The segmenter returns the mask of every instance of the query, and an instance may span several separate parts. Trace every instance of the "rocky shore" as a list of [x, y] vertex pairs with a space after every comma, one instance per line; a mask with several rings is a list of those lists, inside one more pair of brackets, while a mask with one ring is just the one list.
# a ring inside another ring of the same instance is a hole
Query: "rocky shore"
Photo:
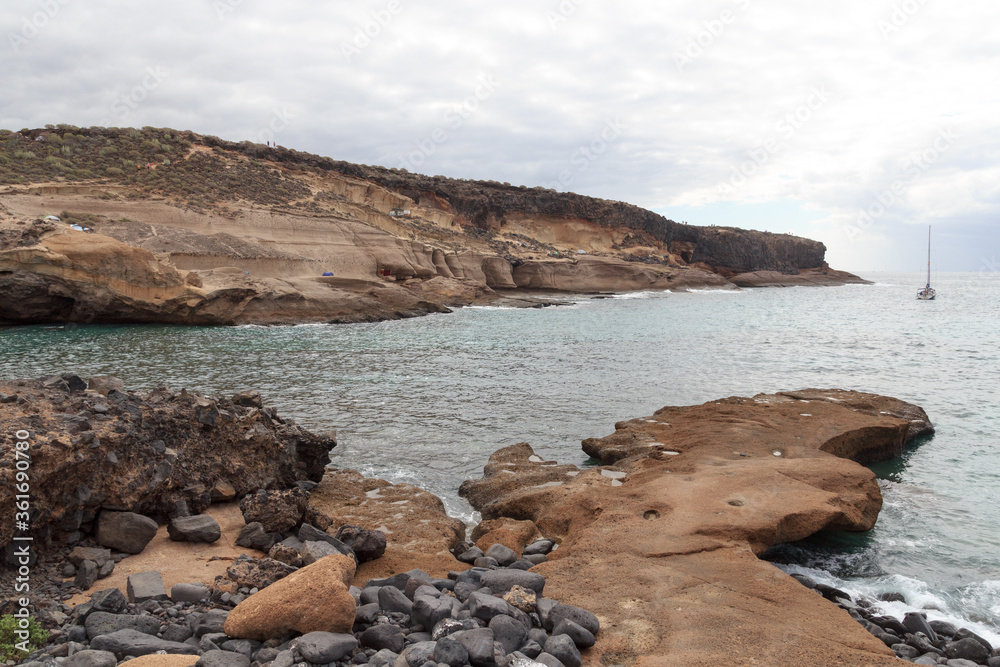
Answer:
[[[891, 665], [904, 663], [998, 667], [1000, 652], [977, 634], [914, 614], [898, 619], [881, 613], [875, 600], [860, 599], [802, 577], [790, 577], [758, 557], [774, 544], [797, 540], [824, 529], [869, 530], [882, 507], [879, 486], [865, 463], [897, 457], [908, 443], [934, 430], [922, 409], [893, 398], [840, 390], [806, 390], [665, 408], [648, 417], [620, 422], [612, 435], [583, 441], [584, 451], [601, 463], [587, 469], [541, 459], [526, 443], [504, 448], [492, 455], [481, 479], [465, 481], [460, 490], [484, 518], [466, 541], [466, 525], [447, 515], [440, 499], [416, 487], [366, 478], [353, 471], [326, 468], [335, 437], [313, 435], [280, 416], [254, 392], [213, 398], [165, 389], [132, 393], [112, 377], [82, 379], [71, 374], [1, 383], [0, 507], [12, 507], [13, 433], [27, 431], [32, 441], [32, 533], [35, 539], [30, 612], [51, 633], [48, 641], [22, 660], [31, 666], [108, 667], [119, 666], [291, 667], [297, 665], [572, 667], [579, 665]], [[14, 613], [14, 569], [0, 571], [0, 613]], [[0, 536], [9, 564], [13, 532]]]

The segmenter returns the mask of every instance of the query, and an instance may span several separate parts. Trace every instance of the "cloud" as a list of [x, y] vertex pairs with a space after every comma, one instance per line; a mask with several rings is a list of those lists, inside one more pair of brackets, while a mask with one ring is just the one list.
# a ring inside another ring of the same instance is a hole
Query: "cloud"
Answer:
[[[148, 5], [115, 0], [11, 0], [1, 8], [0, 126], [15, 129], [52, 123], [171, 126], [237, 139], [258, 138], [278, 114], [290, 118], [274, 136], [281, 144], [350, 161], [398, 166], [431, 140], [418, 171], [531, 185], [558, 183], [578, 192], [635, 203], [662, 212], [681, 211], [692, 224], [725, 209], [735, 226], [752, 205], [776, 212], [766, 229], [804, 233], [828, 243], [831, 263], [852, 268], [908, 268], [912, 263], [900, 240], [930, 223], [957, 231], [941, 243], [957, 243], [950, 268], [975, 270], [977, 248], [997, 242], [986, 230], [998, 215], [998, 95], [993, 80], [1000, 47], [981, 36], [982, 28], [1000, 20], [1000, 6], [983, 1], [949, 4], [930, 0], [848, 1], [834, 4], [762, 3], [752, 0], [663, 3], [634, 0], [613, 4], [582, 0], [445, 3], [437, 0], [374, 0], [357, 3], [266, 3], [261, 0], [188, 0]], [[873, 223], [851, 238], [844, 230], [908, 169], [906, 162], [949, 128], [960, 135]], [[625, 127], [601, 152], [581, 162], [578, 152], [598, 141], [609, 120]], [[484, 76], [499, 82], [494, 93], [479, 99], [475, 91]], [[166, 72], [152, 87], [148, 72]]]

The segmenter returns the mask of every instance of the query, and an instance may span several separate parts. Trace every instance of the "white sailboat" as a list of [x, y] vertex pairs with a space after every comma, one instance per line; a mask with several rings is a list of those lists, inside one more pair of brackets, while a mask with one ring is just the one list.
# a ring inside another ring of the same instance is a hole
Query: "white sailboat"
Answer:
[[917, 298], [920, 300], [934, 300], [936, 296], [936, 291], [930, 286], [930, 240], [931, 228], [929, 225], [928, 232], [928, 250], [927, 273], [927, 281], [926, 286], [917, 293]]

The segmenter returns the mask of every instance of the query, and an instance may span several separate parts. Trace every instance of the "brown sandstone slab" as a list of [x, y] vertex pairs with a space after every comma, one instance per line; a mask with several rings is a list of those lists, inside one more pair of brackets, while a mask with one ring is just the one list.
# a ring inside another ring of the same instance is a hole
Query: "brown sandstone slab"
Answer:
[[894, 399], [840, 390], [806, 390], [745, 398], [729, 398], [699, 406], [664, 408], [650, 417], [618, 423], [615, 434], [583, 442], [587, 452], [613, 465], [583, 470], [540, 460], [526, 443], [506, 448], [492, 455], [483, 479], [464, 483], [460, 492], [488, 519], [509, 518], [533, 521], [543, 534], [561, 540], [560, 548], [534, 570], [547, 577], [546, 595], [592, 610], [603, 623], [596, 646], [585, 653], [586, 664], [687, 665], [887, 665], [903, 663], [845, 612], [756, 556], [773, 544], [797, 540], [824, 529], [867, 530], [874, 526], [882, 500], [874, 473], [842, 455], [866, 462], [897, 456], [909, 439], [933, 429], [921, 409]]
[[372, 578], [380, 578], [418, 568], [438, 577], [444, 577], [449, 570], [465, 569], [450, 552], [464, 539], [465, 526], [461, 521], [447, 515], [442, 501], [436, 496], [415, 486], [404, 484], [392, 484], [384, 480], [365, 478], [355, 470], [328, 470], [320, 484], [311, 491], [309, 503], [334, 520], [329, 534], [334, 534], [339, 526], [347, 524], [384, 532], [387, 538], [387, 546], [383, 557], [362, 564], [358, 567], [356, 581], [360, 586]]

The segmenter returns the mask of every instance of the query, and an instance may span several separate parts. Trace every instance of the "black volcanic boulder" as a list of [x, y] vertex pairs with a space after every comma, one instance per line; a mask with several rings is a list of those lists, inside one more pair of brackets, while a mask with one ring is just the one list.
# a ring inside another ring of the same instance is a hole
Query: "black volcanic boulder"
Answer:
[[240, 509], [247, 524], [256, 522], [260, 523], [266, 532], [287, 533], [301, 524], [308, 504], [308, 494], [299, 487], [283, 491], [269, 491], [262, 488], [253, 494], [245, 496], [240, 503]]
[[132, 554], [141, 553], [146, 546], [154, 537], [158, 527], [155, 521], [145, 516], [130, 512], [117, 512], [104, 510], [99, 514], [96, 540], [101, 546]]
[[365, 529], [361, 527], [352, 525], [342, 525], [334, 537], [348, 546], [354, 553], [359, 563], [367, 562], [381, 557], [386, 549], [386, 535], [383, 531]]
[[213, 543], [221, 538], [221, 529], [217, 521], [210, 516], [202, 514], [194, 516], [178, 517], [171, 520], [168, 526], [168, 533], [171, 540], [177, 541]]

